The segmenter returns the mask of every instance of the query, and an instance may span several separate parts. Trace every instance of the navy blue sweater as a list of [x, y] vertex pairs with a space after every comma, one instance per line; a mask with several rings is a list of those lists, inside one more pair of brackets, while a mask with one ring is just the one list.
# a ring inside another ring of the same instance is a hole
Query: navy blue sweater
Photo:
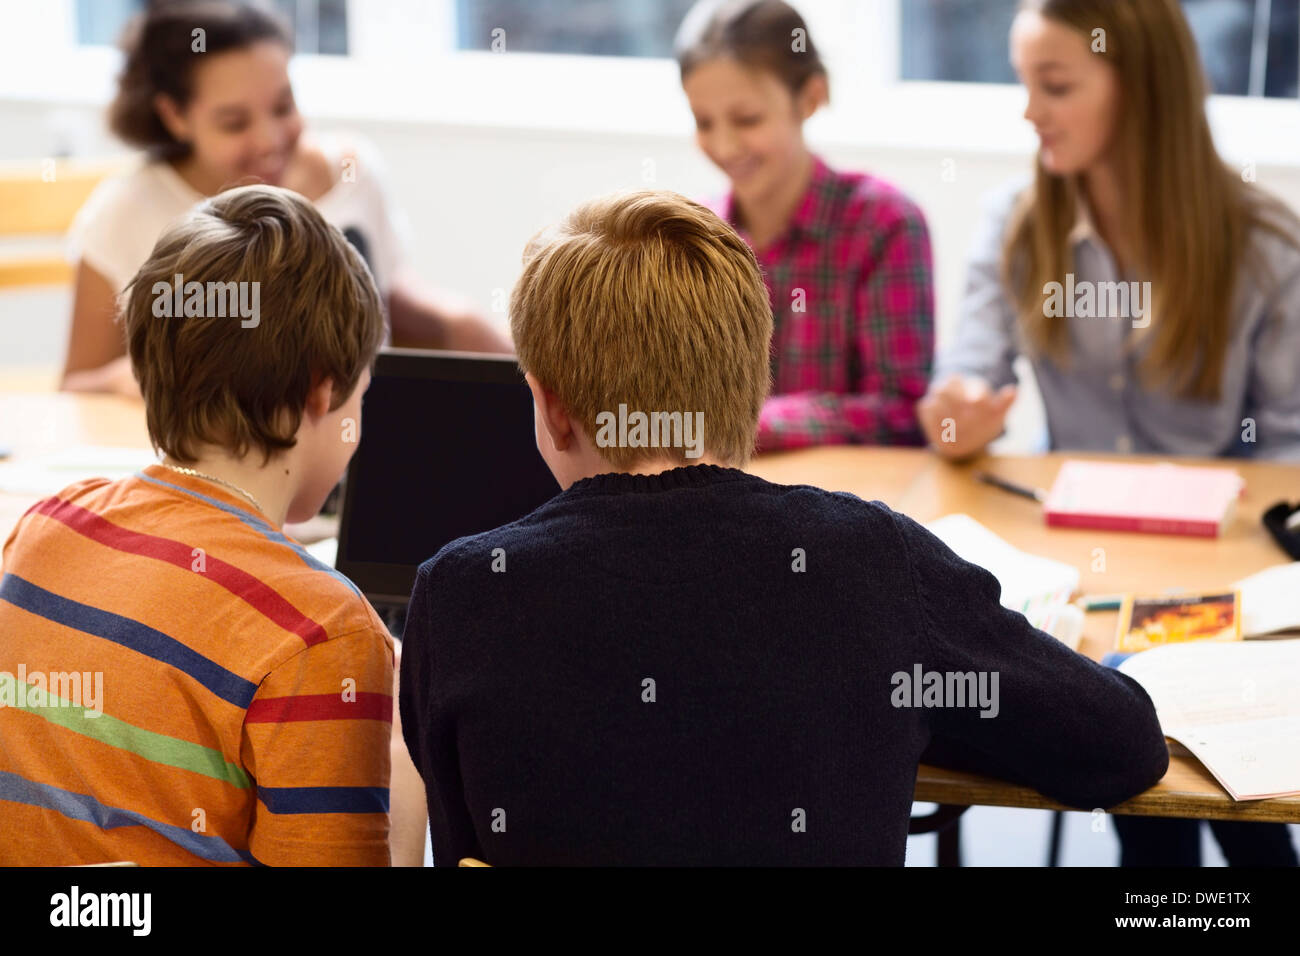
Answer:
[[1167, 749], [1150, 700], [1136, 683], [1077, 654], [998, 604], [999, 586], [991, 574], [959, 558], [920, 525], [879, 503], [808, 487], [778, 486], [736, 470], [700, 465], [649, 476], [606, 474], [578, 482], [526, 517], [496, 530], [452, 542], [420, 568], [408, 610], [400, 677], [400, 711], [407, 744], [426, 785], [435, 863], [447, 866], [469, 855], [497, 864], [902, 864], [918, 761], [991, 773], [1078, 808], [1110, 807], [1154, 785], [1168, 768]]

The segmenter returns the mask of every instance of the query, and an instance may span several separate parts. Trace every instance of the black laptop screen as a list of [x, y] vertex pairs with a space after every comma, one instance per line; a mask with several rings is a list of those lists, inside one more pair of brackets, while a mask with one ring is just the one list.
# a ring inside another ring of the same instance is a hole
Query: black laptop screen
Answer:
[[364, 401], [360, 444], [348, 471], [341, 521], [338, 566], [373, 600], [404, 599], [413, 584], [417, 566], [451, 540], [497, 527], [522, 517], [560, 491], [536, 449], [531, 396], [513, 361], [404, 353], [380, 355]]

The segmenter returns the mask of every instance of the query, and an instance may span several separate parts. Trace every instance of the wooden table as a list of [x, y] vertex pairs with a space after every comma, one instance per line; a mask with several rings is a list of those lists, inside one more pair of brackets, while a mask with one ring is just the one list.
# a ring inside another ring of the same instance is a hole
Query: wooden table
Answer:
[[[10, 460], [17, 461], [77, 444], [88, 444], [147, 449], [149, 445], [142, 404], [137, 400], [105, 395], [88, 396], [42, 392], [25, 392], [0, 390], [0, 446], [7, 446], [13, 455]], [[15, 522], [37, 500], [35, 496], [0, 493], [0, 545], [6, 540]], [[8, 385], [10, 378], [2, 380]]]
[[[1036, 504], [973, 481], [972, 470], [985, 469], [1022, 484], [1049, 487], [1064, 456], [987, 458], [973, 465], [954, 466], [921, 449], [824, 448], [757, 458], [749, 470], [774, 482], [808, 484], [880, 500], [924, 523], [952, 511], [971, 514], [1015, 546], [1080, 567], [1083, 592], [1161, 591], [1171, 587], [1216, 588], [1286, 560], [1260, 524], [1260, 513], [1273, 502], [1300, 494], [1300, 466], [1234, 461], [1248, 483], [1235, 519], [1220, 539], [1199, 539], [1047, 527]], [[118, 397], [0, 392], [0, 444], [11, 446], [15, 459], [74, 443], [148, 448], [142, 405]], [[1238, 803], [1232, 800], [1194, 757], [1173, 756], [1167, 776], [1151, 790], [1115, 808], [1114, 813], [1235, 820], [1300, 822], [1300, 797]], [[985, 805], [1067, 810], [1031, 790], [979, 776], [922, 765], [917, 773], [916, 800], [951, 805]], [[1097, 660], [1110, 649], [1116, 625], [1116, 613], [1089, 614], [1080, 651]], [[34, 498], [0, 494], [0, 540], [7, 537], [13, 522], [33, 503]]]

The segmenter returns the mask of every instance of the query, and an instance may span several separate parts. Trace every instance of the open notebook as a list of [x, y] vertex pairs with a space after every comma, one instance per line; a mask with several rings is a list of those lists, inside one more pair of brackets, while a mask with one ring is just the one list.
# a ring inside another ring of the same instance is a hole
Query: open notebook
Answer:
[[1165, 646], [1128, 657], [1118, 668], [1140, 683], [1152, 698], [1165, 736], [1181, 744], [1196, 757], [1236, 801], [1300, 795], [1300, 688], [1300, 639], [1259, 642], [1223, 643], [1204, 642]]

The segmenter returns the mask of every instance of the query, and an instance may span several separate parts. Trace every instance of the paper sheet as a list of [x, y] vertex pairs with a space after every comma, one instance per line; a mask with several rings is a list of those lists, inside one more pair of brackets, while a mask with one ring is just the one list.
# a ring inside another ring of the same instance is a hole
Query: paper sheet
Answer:
[[1272, 567], [1243, 579], [1234, 585], [1242, 591], [1243, 636], [1248, 637], [1300, 629], [1300, 561]]
[[86, 445], [77, 445], [40, 455], [27, 457], [11, 462], [0, 462], [0, 492], [12, 494], [42, 496], [52, 494], [73, 483], [88, 478], [105, 478], [114, 480], [131, 475], [157, 460], [153, 452], [147, 449]]
[[1124, 661], [1119, 669], [1141, 683], [1153, 700], [1164, 733], [1196, 756], [1236, 801], [1300, 794], [1300, 669], [1300, 639], [1263, 642], [1222, 644], [1206, 642], [1167, 646], [1136, 654]]

